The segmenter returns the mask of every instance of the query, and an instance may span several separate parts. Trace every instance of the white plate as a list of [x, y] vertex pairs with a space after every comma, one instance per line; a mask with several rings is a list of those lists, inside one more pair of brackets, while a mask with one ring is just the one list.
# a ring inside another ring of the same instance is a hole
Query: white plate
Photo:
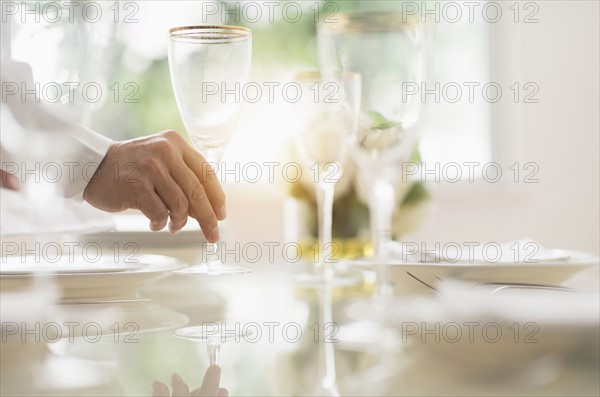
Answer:
[[[144, 247], [167, 247], [196, 246], [200, 249], [206, 241], [201, 231], [197, 222], [191, 218], [177, 235], [171, 235], [167, 228], [154, 232], [150, 230], [148, 219], [140, 214], [120, 214], [113, 216], [116, 229], [112, 231], [86, 234], [79, 236], [80, 242], [84, 243], [96, 243], [109, 246], [116, 243], [124, 244], [127, 243], [135, 243], [140, 246]], [[223, 223], [219, 224], [222, 230]]]
[[[61, 272], [27, 272], [8, 274], [0, 274], [0, 288], [4, 291], [15, 291], [22, 290], [30, 286], [35, 279], [47, 279], [55, 283], [60, 291], [60, 300], [65, 301], [107, 301], [137, 298], [137, 291], [143, 286], [158, 279], [169, 275], [175, 270], [186, 265], [175, 258], [158, 255], [142, 255], [135, 257], [138, 263], [124, 263], [120, 269], [112, 257], [108, 260], [117, 268], [109, 271]], [[21, 258], [15, 258], [17, 262]], [[10, 268], [16, 265], [6, 266]]]
[[[540, 261], [536, 263], [517, 263], [513, 262], [497, 263], [449, 263], [443, 262], [437, 263], [407, 262], [389, 260], [386, 264], [391, 282], [397, 284], [400, 288], [405, 287], [409, 290], [413, 290], [415, 286], [429, 289], [445, 279], [455, 279], [466, 280], [478, 283], [491, 283], [555, 285], [562, 283], [570, 277], [586, 268], [598, 265], [600, 260], [598, 256], [592, 254], [572, 251], [561, 251], [561, 256], [568, 256], [567, 260]], [[377, 266], [365, 259], [358, 262], [352, 262], [356, 265], [375, 267]]]
[[50, 262], [42, 260], [38, 257], [33, 256], [29, 257], [4, 257], [0, 259], [0, 275], [13, 275], [46, 274], [68, 274], [120, 272], [136, 270], [143, 266], [139, 263], [132, 263], [126, 260], [115, 261], [114, 258], [108, 256], [100, 258], [99, 260], [78, 255], [71, 258], [68, 256], [59, 257], [57, 261]]
[[572, 252], [567, 250], [559, 249], [548, 249], [544, 247], [539, 243], [529, 238], [521, 239], [502, 243], [491, 246], [487, 244], [475, 246], [470, 249], [465, 247], [448, 247], [443, 249], [442, 252], [436, 251], [432, 253], [428, 252], [425, 258], [420, 260], [426, 262], [456, 262], [479, 263], [484, 264], [491, 263], [496, 264], [527, 263], [531, 263], [563, 261], [570, 259]]
[[509, 289], [490, 294], [494, 289], [473, 286], [467, 283], [452, 281], [441, 285], [438, 295], [407, 300], [405, 296], [389, 301], [385, 307], [377, 308], [367, 302], [358, 302], [351, 305], [346, 312], [350, 318], [376, 321], [381, 329], [390, 328], [397, 332], [396, 339], [410, 347], [411, 358], [421, 356], [427, 361], [451, 368], [455, 375], [483, 379], [516, 374], [545, 357], [552, 357], [557, 360], [575, 357], [583, 366], [597, 362], [600, 345], [599, 314], [598, 294], [564, 290], [522, 289]]

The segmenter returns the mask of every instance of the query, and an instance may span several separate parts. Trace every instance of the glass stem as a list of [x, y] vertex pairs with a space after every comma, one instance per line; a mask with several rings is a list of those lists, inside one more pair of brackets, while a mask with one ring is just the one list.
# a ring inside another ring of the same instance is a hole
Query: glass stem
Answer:
[[389, 282], [388, 267], [385, 263], [385, 260], [390, 258], [390, 243], [392, 239], [392, 220], [395, 202], [395, 189], [391, 184], [385, 181], [376, 181], [372, 184], [369, 199], [369, 204], [372, 238], [374, 246], [374, 255], [376, 259], [380, 261], [376, 267], [377, 277], [378, 278], [376, 299], [380, 309], [384, 307], [386, 299], [392, 295], [392, 288]]
[[319, 327], [323, 334], [319, 333], [319, 348], [321, 391], [327, 391], [327, 395], [337, 395], [335, 360], [335, 355], [333, 341], [329, 340], [327, 331], [333, 324], [333, 315], [332, 311], [333, 307], [332, 295], [333, 291], [331, 277], [326, 277], [323, 284], [319, 289], [320, 322]]
[[[203, 166], [203, 172], [208, 173], [201, 178], [207, 178], [209, 174], [214, 174], [221, 182], [220, 174], [221, 164], [219, 164], [223, 155], [223, 149], [212, 149], [200, 151], [199, 149], [200, 154], [204, 157], [206, 162]], [[209, 273], [217, 270], [223, 264], [219, 255], [219, 248], [218, 243], [206, 243], [207, 253], [206, 261]]]
[[209, 342], [208, 344], [207, 342], [207, 352], [209, 357], [210, 365], [219, 365], [219, 357], [221, 345], [220, 343]]
[[318, 235], [319, 241], [318, 245], [319, 257], [317, 263], [323, 275], [329, 270], [332, 260], [331, 256], [332, 248], [332, 221], [333, 213], [334, 191], [335, 185], [332, 183], [320, 183], [316, 185], [316, 190], [318, 213]]
[[[333, 270], [331, 267], [332, 260], [331, 256], [332, 250], [332, 222], [334, 195], [335, 184], [331, 183], [319, 183], [316, 187], [319, 225], [318, 229], [319, 239], [319, 248], [320, 256], [318, 261], [323, 279], [323, 283], [319, 287], [319, 309], [320, 319], [319, 329], [325, 331], [329, 329], [333, 324], [333, 315], [332, 311], [333, 307], [332, 296], [333, 290], [332, 286]], [[335, 355], [334, 347], [331, 341], [326, 340], [327, 338], [324, 331], [323, 336], [319, 331], [319, 361], [321, 388], [319, 395], [338, 395], [336, 384]]]
[[209, 272], [216, 270], [220, 266], [222, 265], [219, 255], [219, 248], [218, 243], [207, 243], [206, 246], [207, 255], [206, 258], [206, 263], [208, 267]]
[[389, 257], [389, 245], [392, 235], [392, 221], [395, 199], [395, 189], [388, 182], [382, 181], [375, 181], [371, 186], [371, 191], [369, 197], [369, 207], [372, 238], [374, 246], [374, 257], [380, 259], [385, 259]]

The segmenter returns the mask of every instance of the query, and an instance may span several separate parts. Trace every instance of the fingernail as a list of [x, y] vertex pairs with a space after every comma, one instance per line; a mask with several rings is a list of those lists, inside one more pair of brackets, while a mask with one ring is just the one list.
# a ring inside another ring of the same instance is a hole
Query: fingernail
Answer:
[[180, 232], [180, 228], [175, 228], [172, 222], [169, 222], [169, 230], [170, 234], [175, 235], [176, 235]]
[[165, 222], [152, 222], [150, 227], [152, 231], [158, 231], [164, 228], [166, 224], [166, 220]]
[[220, 235], [218, 226], [217, 225], [209, 234], [209, 239], [211, 243], [218, 242]]
[[226, 208], [224, 204], [218, 211], [217, 214], [218, 219], [221, 220], [225, 219], [226, 217]]

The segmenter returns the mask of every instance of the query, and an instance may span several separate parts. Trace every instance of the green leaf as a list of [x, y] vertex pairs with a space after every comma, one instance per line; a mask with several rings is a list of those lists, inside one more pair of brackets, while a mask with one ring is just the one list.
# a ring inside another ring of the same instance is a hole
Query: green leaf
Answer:
[[405, 196], [401, 204], [401, 208], [404, 207], [419, 203], [428, 199], [430, 195], [427, 189], [423, 183], [419, 181], [413, 183], [409, 191]]
[[377, 124], [386, 122], [388, 121], [381, 113], [374, 111], [369, 111], [368, 114], [373, 124]]
[[417, 143], [411, 155], [410, 160], [411, 162], [418, 163], [422, 163], [422, 159], [419, 148], [419, 144]]
[[403, 125], [399, 122], [390, 121], [384, 117], [381, 113], [374, 111], [369, 111], [368, 114], [372, 122], [370, 129], [373, 130], [383, 130]]
[[397, 126], [401, 126], [401, 124], [400, 122], [396, 122], [388, 121], [389, 122], [379, 123], [381, 124], [376, 124], [372, 126], [371, 127], [372, 130], [384, 130], [392, 128]]

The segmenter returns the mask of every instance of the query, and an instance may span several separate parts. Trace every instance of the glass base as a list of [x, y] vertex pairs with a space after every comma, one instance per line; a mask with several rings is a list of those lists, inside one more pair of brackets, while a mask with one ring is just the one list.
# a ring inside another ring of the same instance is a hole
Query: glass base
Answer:
[[336, 385], [332, 385], [332, 386], [323, 387], [323, 386], [318, 387], [312, 394], [313, 396], [324, 397], [340, 397], [340, 394], [338, 390]]
[[347, 266], [352, 267], [361, 267], [384, 266], [392, 266], [397, 265], [402, 263], [401, 259], [394, 259], [378, 258], [374, 257], [370, 258], [362, 257], [364, 258], [349, 259], [344, 262]]
[[220, 347], [226, 342], [233, 342], [238, 343], [246, 338], [253, 338], [255, 334], [254, 329], [245, 327], [240, 328], [238, 323], [234, 326], [229, 326], [225, 323], [206, 323], [199, 326], [192, 326], [178, 329], [174, 332], [174, 336], [184, 339], [205, 343], [209, 357], [210, 365], [219, 365]]
[[221, 263], [212, 265], [204, 264], [195, 265], [185, 268], [177, 270], [173, 272], [174, 274], [185, 275], [205, 275], [210, 276], [223, 275], [244, 274], [251, 273], [252, 270], [238, 266], [234, 266]]
[[241, 339], [254, 336], [254, 328], [250, 327], [239, 327], [239, 324], [236, 326], [222, 322], [218, 323], [207, 323], [197, 326], [191, 326], [178, 329], [174, 332], [174, 336], [184, 339], [192, 340], [209, 344], [220, 344], [233, 341], [238, 343]]
[[354, 285], [362, 281], [360, 275], [356, 274], [339, 274], [335, 273], [331, 275], [327, 276], [321, 273], [313, 272], [307, 272], [303, 273], [294, 274], [294, 284], [304, 287], [311, 287], [316, 288], [327, 284], [333, 287], [338, 287]]

